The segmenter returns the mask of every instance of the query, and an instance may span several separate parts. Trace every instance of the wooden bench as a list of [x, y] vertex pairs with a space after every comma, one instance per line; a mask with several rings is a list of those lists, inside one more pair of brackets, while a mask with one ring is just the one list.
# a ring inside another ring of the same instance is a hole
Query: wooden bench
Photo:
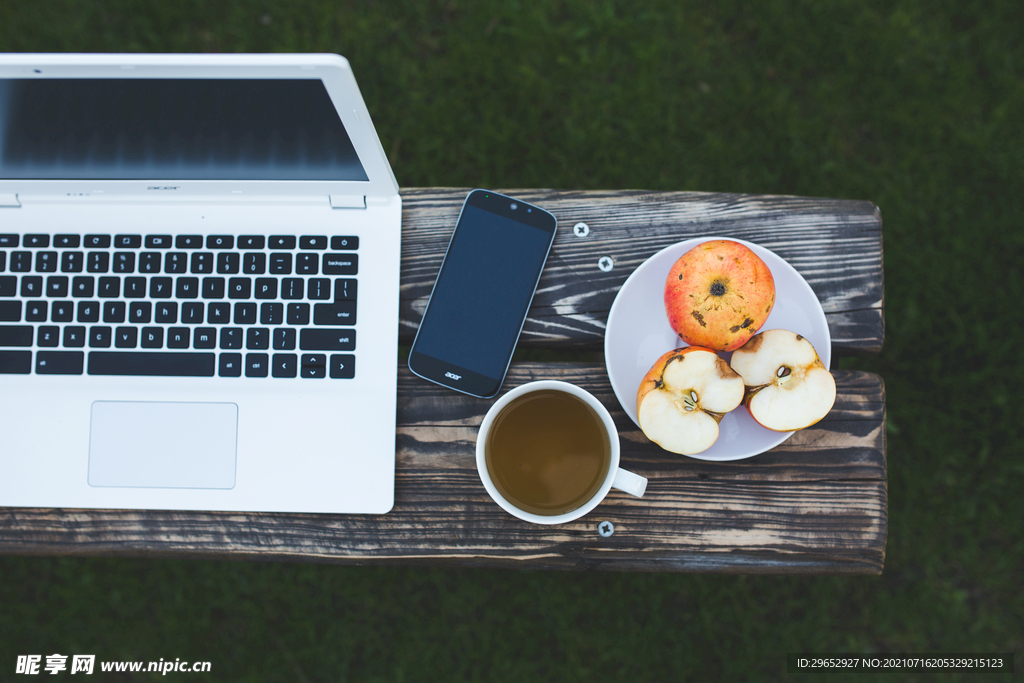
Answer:
[[[883, 338], [882, 236], [880, 211], [870, 202], [773, 196], [623, 191], [508, 190], [512, 194], [551, 210], [559, 220], [558, 233], [520, 341], [520, 349], [551, 349], [526, 354], [553, 360], [514, 361], [502, 391], [533, 379], [560, 378], [590, 390], [610, 409], [620, 431], [623, 466], [651, 480], [642, 500], [615, 491], [593, 512], [571, 524], [552, 527], [534, 526], [509, 516], [489, 499], [475, 470], [475, 439], [478, 426], [491, 401], [469, 398], [420, 380], [399, 363], [396, 496], [394, 511], [382, 516], [31, 509], [4, 509], [0, 515], [0, 552], [9, 554], [88, 555], [318, 561], [357, 564], [433, 564], [471, 566], [753, 573], [881, 573], [884, 564], [887, 518], [884, 385], [877, 374], [837, 369], [839, 357], [879, 353]], [[616, 292], [635, 267], [664, 247], [703, 234], [733, 237], [759, 243], [790, 262], [807, 280], [823, 305], [830, 329], [838, 397], [829, 417], [768, 452], [747, 460], [720, 463], [705, 462], [667, 453], [648, 441], [623, 412], [610, 387], [601, 354], [605, 321]], [[405, 189], [399, 341], [411, 344], [467, 189]], [[560, 362], [558, 350], [581, 350], [589, 362]], [[607, 520], [615, 525], [612, 537], [600, 536], [597, 524]], [[577, 237], [572, 226], [586, 222], [590, 234]], [[614, 264], [608, 272], [597, 267], [602, 256]]]

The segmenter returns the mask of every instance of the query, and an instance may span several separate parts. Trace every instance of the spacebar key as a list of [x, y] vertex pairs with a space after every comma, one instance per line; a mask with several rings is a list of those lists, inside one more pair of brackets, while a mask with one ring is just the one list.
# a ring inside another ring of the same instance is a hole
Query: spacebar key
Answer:
[[215, 353], [125, 352], [100, 352], [94, 351], [89, 353], [88, 375], [164, 376], [190, 376], [213, 377], [215, 369]]

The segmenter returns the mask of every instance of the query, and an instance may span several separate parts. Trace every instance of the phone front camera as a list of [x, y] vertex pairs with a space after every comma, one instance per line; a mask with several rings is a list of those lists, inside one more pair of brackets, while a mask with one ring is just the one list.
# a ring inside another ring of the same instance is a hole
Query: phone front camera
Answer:
[[513, 210], [517, 209], [517, 204], [515, 203], [511, 203], [510, 208]]

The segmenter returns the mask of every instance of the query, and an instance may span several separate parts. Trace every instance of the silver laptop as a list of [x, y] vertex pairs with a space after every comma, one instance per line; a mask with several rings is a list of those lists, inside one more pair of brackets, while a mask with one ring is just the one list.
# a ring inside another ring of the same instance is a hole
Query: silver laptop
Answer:
[[393, 507], [401, 203], [397, 185], [347, 61], [338, 55], [162, 55], [0, 54], [0, 506], [343, 513], [385, 513]]

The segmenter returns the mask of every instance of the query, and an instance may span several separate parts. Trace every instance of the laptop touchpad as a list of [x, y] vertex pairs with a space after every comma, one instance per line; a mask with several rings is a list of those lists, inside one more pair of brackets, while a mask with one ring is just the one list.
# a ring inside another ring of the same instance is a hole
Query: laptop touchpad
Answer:
[[235, 475], [238, 407], [232, 403], [137, 402], [97, 401], [92, 406], [88, 483], [95, 487], [194, 488], [209, 489], [229, 489], [234, 487]]

